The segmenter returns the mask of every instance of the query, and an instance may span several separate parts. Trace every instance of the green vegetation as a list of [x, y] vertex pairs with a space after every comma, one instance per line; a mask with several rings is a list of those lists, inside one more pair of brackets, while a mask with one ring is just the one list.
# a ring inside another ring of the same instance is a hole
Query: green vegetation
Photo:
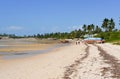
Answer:
[[115, 45], [120, 45], [120, 41], [116, 42], [112, 43]]
[[102, 32], [96, 35], [96, 37], [100, 37], [104, 39], [105, 39], [106, 42], [119, 42], [120, 40], [120, 31], [115, 31], [113, 32]]
[[115, 23], [113, 19], [112, 18], [110, 19], [105, 18], [103, 21], [103, 23], [101, 27], [105, 30], [101, 32], [96, 35], [96, 37], [100, 37], [104, 39], [105, 39], [106, 42], [119, 42], [120, 40], [120, 30], [116, 29], [115, 28]]
[[110, 19], [105, 18], [102, 25], [102, 28], [105, 29], [105, 32], [112, 32], [112, 31], [115, 27], [115, 23], [112, 18]]
[[53, 33], [39, 34], [33, 36], [37, 38], [42, 38], [40, 39], [45, 38], [49, 38], [62, 39], [67, 39], [80, 38], [82, 35], [83, 37], [83, 32], [79, 29], [80, 30], [76, 30], [69, 32], [71, 33], [64, 32], [66, 33], [55, 32], [57, 33]]
[[48, 38], [57, 39], [69, 39], [80, 38], [84, 38], [85, 34], [86, 35], [92, 36], [91, 35], [96, 37], [100, 37], [104, 39], [105, 39], [106, 42], [116, 42], [120, 41], [120, 30], [116, 29], [115, 27], [115, 23], [113, 19], [112, 18], [110, 19], [106, 18], [103, 20], [103, 24], [102, 22], [101, 26], [96, 25], [92, 24], [86, 25], [85, 23], [82, 28], [83, 29], [77, 29], [70, 32], [71, 33], [66, 32], [62, 33], [58, 32], [54, 33], [38, 34], [29, 36], [17, 36], [14, 34], [0, 34], [0, 38], [3, 37], [15, 38], [13, 39], [17, 38], [32, 38], [30, 37], [35, 38], [44, 39]]
[[17, 39], [15, 38], [26, 38], [30, 36], [18, 36], [14, 34], [9, 34], [3, 33], [5, 34], [0, 34], [0, 37], [5, 37]]

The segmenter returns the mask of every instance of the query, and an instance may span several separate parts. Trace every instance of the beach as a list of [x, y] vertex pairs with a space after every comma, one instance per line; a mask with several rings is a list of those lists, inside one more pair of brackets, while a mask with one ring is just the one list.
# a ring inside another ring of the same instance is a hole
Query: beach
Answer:
[[[3, 79], [119, 79], [120, 77], [120, 63], [119, 65], [120, 60], [120, 56], [119, 52], [120, 50], [120, 46], [109, 44], [89, 44], [81, 43], [78, 45], [77, 45], [73, 42], [74, 43], [64, 46], [62, 46], [58, 48], [56, 48], [46, 53], [44, 53], [37, 55], [24, 58], [7, 60], [2, 60], [1, 58], [0, 65], [0, 78]], [[111, 49], [110, 51], [110, 47], [112, 47]]]
[[0, 79], [120, 79], [120, 12], [119, 7], [120, 9], [120, 0], [62, 0], [0, 0]]
[[[0, 77], [4, 79], [33, 79], [33, 78], [38, 79], [42, 78], [43, 79], [48, 79], [52, 78], [63, 77], [63, 74], [66, 66], [68, 66], [72, 63], [75, 62], [73, 61], [80, 57], [80, 53], [82, 57], [83, 54], [84, 56], [84, 53], [85, 45], [78, 46], [76, 45], [71, 45], [69, 46], [61, 47], [51, 51], [51, 52], [39, 55], [32, 57], [20, 59], [12, 60], [7, 60], [3, 62], [0, 63]], [[76, 50], [74, 50], [74, 49], [78, 49]], [[80, 47], [80, 51], [79, 49]], [[72, 49], [73, 49], [72, 51], [71, 49]]]

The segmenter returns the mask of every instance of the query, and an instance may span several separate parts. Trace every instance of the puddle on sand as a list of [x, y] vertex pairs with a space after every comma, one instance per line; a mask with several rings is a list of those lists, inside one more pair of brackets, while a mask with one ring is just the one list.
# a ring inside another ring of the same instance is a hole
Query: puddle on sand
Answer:
[[47, 49], [43, 50], [37, 50], [29, 51], [14, 53], [16, 52], [11, 53], [7, 52], [0, 52], [0, 55], [3, 57], [1, 58], [7, 60], [11, 59], [20, 58], [32, 56], [44, 53], [46, 53], [52, 50], [60, 47], [70, 45], [68, 44], [57, 44], [59, 45], [55, 45]]

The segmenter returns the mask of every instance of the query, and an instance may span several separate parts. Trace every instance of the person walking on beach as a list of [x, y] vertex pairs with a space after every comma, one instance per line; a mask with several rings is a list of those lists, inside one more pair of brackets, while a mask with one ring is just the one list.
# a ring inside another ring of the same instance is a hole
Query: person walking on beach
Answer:
[[78, 39], [76, 42], [76, 45], [79, 45], [80, 43], [80, 41]]
[[78, 43], [78, 41], [76, 41], [76, 46]]

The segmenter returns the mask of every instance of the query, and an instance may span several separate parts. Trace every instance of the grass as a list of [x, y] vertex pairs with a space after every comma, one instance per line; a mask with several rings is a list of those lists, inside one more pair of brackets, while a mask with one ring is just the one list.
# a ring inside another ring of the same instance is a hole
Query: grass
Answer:
[[106, 42], [115, 43], [116, 44], [120, 44], [120, 31], [118, 32], [104, 32], [100, 33], [95, 37], [100, 37], [105, 39]]
[[114, 45], [120, 45], [120, 41], [116, 41], [118, 42], [113, 42]]

